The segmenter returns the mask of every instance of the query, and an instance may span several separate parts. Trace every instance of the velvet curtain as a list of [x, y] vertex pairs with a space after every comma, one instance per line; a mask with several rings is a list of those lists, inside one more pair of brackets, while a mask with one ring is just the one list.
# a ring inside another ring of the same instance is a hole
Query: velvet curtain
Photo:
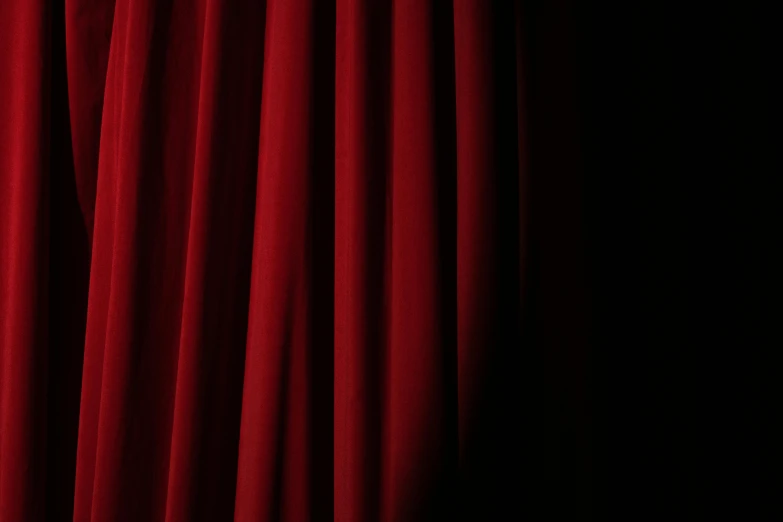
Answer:
[[510, 519], [534, 508], [549, 509], [564, 491], [569, 499], [556, 509], [585, 514], [589, 504], [589, 409], [580, 181], [569, 4], [559, 2], [371, 0], [4, 0], [0, 10], [0, 520], [149, 521], [224, 520], [385, 520]]

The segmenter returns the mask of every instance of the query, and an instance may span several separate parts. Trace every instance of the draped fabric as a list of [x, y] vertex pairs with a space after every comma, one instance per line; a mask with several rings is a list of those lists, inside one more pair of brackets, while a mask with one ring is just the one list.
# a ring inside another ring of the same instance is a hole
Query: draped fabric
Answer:
[[563, 490], [569, 493], [560, 510], [583, 514], [589, 501], [586, 287], [582, 275], [581, 189], [568, 3], [523, 6], [520, 2], [391, 0], [3, 0], [0, 14], [0, 521], [47, 520], [101, 521], [271, 520], [509, 520], [535, 507], [550, 510]]

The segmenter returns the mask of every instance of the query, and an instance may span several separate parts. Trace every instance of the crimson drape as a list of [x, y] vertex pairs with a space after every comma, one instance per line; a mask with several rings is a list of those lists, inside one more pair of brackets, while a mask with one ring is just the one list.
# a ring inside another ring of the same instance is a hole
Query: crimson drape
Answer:
[[[65, 0], [5, 0], [0, 9], [0, 520], [149, 521], [220, 520], [382, 520], [511, 519], [531, 505], [552, 502], [557, 488], [571, 483], [569, 509], [584, 510], [587, 461], [583, 286], [580, 274], [578, 147], [570, 115], [568, 13], [562, 1], [527, 9], [518, 2], [390, 0]], [[558, 478], [559, 459], [572, 462], [567, 479]]]

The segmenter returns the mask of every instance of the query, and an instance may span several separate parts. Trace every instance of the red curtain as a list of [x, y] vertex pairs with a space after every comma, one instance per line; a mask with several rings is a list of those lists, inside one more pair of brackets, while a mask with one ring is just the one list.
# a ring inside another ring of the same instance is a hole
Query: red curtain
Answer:
[[560, 1], [527, 8], [517, 2], [393, 0], [65, 0], [4, 0], [0, 10], [0, 520], [149, 521], [222, 520], [386, 520], [507, 519], [571, 493], [563, 508], [583, 514], [589, 502], [588, 406], [579, 181], [568, 6]]

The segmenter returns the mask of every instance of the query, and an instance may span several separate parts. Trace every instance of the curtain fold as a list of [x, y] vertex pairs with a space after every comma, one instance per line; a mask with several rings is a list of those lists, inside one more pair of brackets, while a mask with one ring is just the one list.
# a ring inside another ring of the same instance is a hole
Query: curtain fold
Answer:
[[384, 521], [512, 518], [548, 506], [559, 490], [573, 493], [568, 513], [585, 513], [589, 502], [586, 288], [584, 278], [578, 135], [574, 129], [573, 46], [568, 42], [570, 4], [464, 0], [258, 0], [13, 0], [0, 6], [0, 520], [148, 521], [223, 520], [297, 520]]

